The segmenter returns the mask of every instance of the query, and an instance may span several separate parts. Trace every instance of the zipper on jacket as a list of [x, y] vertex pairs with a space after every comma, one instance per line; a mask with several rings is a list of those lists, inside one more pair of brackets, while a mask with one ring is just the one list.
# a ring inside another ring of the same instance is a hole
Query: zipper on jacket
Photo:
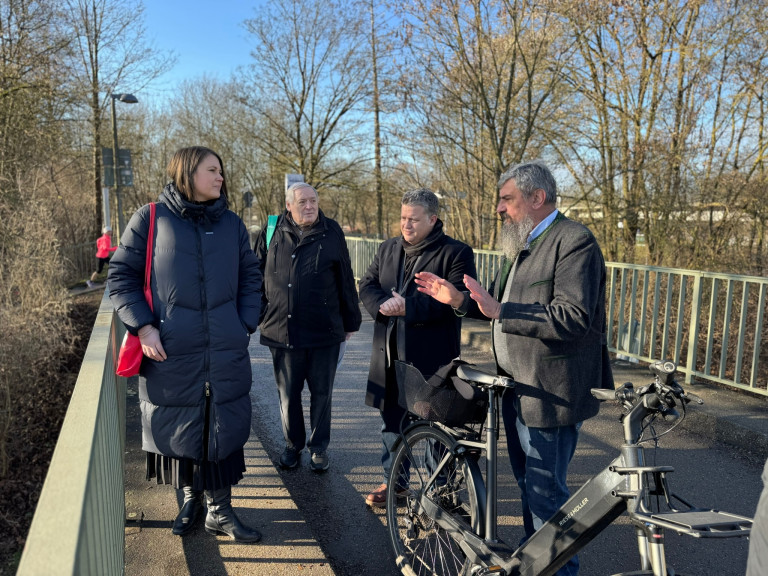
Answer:
[[203, 462], [208, 460], [209, 433], [210, 403], [211, 390], [210, 392], [210, 384], [207, 380], [205, 383], [205, 401], [204, 416], [203, 439]]
[[[205, 228], [201, 229], [201, 222], [193, 219], [197, 252], [197, 270], [200, 293], [201, 321], [205, 340], [204, 363], [205, 392], [206, 396], [204, 432], [204, 459], [211, 457], [214, 461], [217, 457], [215, 428], [211, 425], [212, 411], [211, 401], [212, 393], [210, 382], [210, 327], [207, 292], [207, 288], [205, 280], [204, 249], [202, 237], [205, 233]], [[212, 445], [213, 455], [209, 451], [210, 442]]]
[[196, 236], [197, 259], [198, 258], [197, 266], [198, 280], [200, 288], [200, 293], [201, 317], [203, 332], [205, 338], [204, 369], [204, 378], [210, 379], [210, 328], [207, 292], [207, 288], [205, 280], [204, 253], [204, 249], [201, 236], [201, 229], [199, 221], [194, 222]]
[[317, 274], [319, 269], [319, 264], [321, 253], [323, 249], [322, 244], [318, 242], [318, 248], [315, 261], [315, 274]]

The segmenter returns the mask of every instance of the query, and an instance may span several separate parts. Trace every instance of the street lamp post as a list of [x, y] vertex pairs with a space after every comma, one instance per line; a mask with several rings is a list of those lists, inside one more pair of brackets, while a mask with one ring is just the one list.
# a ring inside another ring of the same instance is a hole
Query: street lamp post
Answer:
[[138, 99], [133, 95], [128, 93], [110, 93], [113, 136], [113, 181], [114, 191], [117, 203], [117, 207], [118, 229], [116, 234], [119, 241], [124, 227], [124, 220], [121, 197], [118, 178], [118, 150], [119, 152], [118, 142], [115, 103], [116, 99], [129, 104], [138, 103]]

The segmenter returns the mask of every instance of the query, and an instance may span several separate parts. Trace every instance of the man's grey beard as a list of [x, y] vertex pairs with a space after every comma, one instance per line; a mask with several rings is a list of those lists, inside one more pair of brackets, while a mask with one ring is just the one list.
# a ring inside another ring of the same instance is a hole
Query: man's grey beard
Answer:
[[501, 248], [507, 260], [514, 261], [527, 242], [528, 236], [535, 226], [532, 218], [528, 215], [520, 222], [508, 221], [501, 227]]

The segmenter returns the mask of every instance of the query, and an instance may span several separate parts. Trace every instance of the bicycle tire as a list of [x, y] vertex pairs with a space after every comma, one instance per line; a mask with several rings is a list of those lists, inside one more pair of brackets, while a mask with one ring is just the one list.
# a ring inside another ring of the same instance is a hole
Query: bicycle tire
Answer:
[[482, 538], [483, 518], [478, 501], [477, 483], [482, 481], [476, 461], [463, 455], [451, 456], [443, 469], [448, 473], [439, 475], [433, 483], [429, 485], [430, 469], [436, 470], [435, 462], [441, 461], [444, 455], [452, 452], [455, 440], [442, 431], [426, 424], [409, 430], [395, 450], [388, 486], [386, 506], [388, 529], [399, 567], [404, 574], [440, 576], [458, 576], [467, 573], [468, 560], [456, 540], [433, 519], [421, 505], [423, 496], [439, 507], [441, 515], [449, 515], [463, 523]]

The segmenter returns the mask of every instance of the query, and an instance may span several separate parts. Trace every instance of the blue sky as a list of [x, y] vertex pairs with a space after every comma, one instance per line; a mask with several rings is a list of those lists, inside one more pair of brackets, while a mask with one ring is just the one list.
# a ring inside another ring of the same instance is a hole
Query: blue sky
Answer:
[[178, 58], [175, 67], [156, 81], [155, 87], [162, 90], [172, 88], [180, 81], [205, 75], [226, 81], [236, 68], [249, 62], [250, 43], [241, 22], [256, 15], [255, 8], [265, 0], [145, 0], [145, 23], [148, 39], [157, 49], [174, 52]]

